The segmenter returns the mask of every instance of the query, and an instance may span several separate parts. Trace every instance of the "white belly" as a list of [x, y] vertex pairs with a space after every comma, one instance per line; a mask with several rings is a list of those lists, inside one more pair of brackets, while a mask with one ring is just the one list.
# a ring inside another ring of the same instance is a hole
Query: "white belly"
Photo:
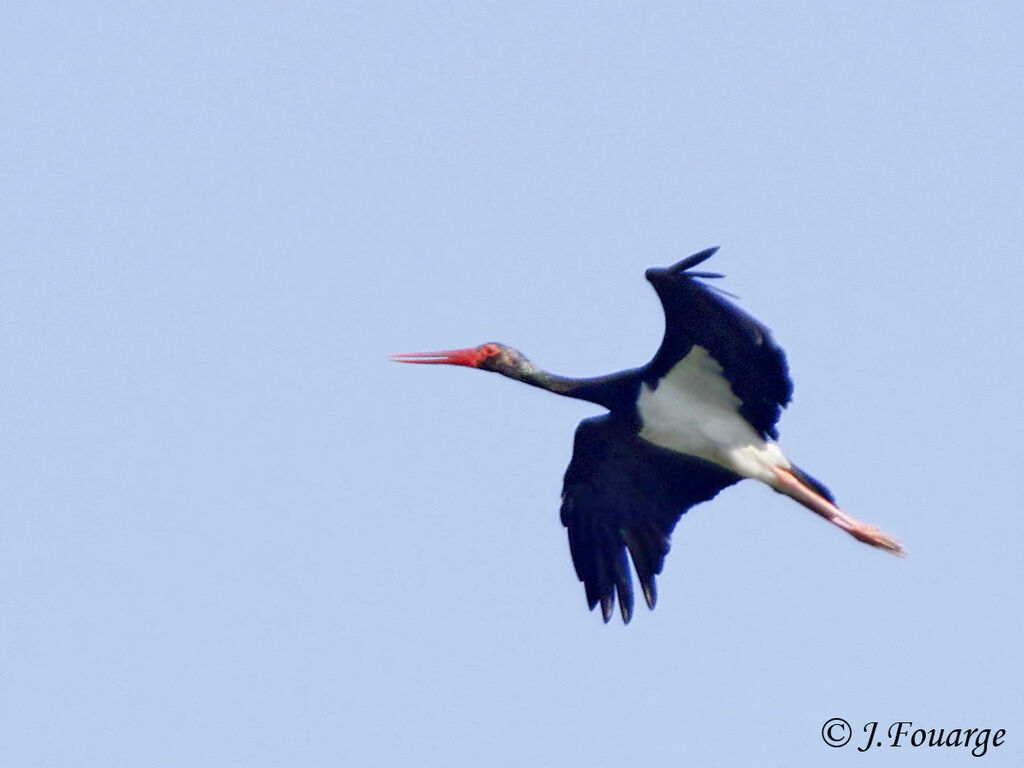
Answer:
[[742, 476], [761, 480], [770, 484], [776, 482], [772, 467], [788, 468], [792, 466], [777, 445], [762, 438], [739, 412], [742, 402], [733, 392], [718, 362], [702, 347], [695, 345], [687, 356], [676, 364], [654, 389], [642, 383], [637, 405], [642, 425], [640, 437], [658, 446], [714, 462]]

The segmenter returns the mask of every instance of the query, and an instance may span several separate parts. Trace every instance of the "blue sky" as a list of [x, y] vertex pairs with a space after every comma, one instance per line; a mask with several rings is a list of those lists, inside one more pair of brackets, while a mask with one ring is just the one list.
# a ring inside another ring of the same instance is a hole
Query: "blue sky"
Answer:
[[[828, 718], [846, 717], [860, 742], [863, 724], [1008, 729], [983, 765], [1020, 765], [1024, 735], [1019, 477], [1024, 190], [1024, 12], [1018, 3], [307, 3], [287, 4], [21, 4], [1, 11], [0, 340], [4, 360], [0, 402], [0, 764], [18, 766], [645, 765], [970, 764], [967, 749], [826, 747], [819, 732]], [[712, 245], [723, 248], [709, 265], [787, 350], [797, 393], [780, 426], [787, 454], [831, 487], [847, 511], [901, 537], [911, 555], [903, 561], [866, 548], [770, 490], [746, 482], [682, 518], [662, 577], [658, 609], [606, 627], [585, 605], [557, 513], [575, 423], [599, 410], [475, 371], [392, 365], [387, 354], [506, 341], [557, 373], [591, 376], [645, 363], [661, 341], [661, 309], [642, 272]]]

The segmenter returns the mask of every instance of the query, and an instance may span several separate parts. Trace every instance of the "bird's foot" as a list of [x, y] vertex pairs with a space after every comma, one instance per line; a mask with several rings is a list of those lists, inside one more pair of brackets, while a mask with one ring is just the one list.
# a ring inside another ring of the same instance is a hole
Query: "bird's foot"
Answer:
[[859, 523], [846, 529], [850, 534], [861, 541], [900, 556], [905, 556], [906, 552], [900, 542], [882, 531], [876, 526]]

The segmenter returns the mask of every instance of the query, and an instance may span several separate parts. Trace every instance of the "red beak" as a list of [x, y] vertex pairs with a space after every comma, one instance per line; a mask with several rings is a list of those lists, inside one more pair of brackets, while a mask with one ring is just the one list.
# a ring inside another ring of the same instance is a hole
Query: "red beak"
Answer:
[[393, 361], [405, 363], [430, 364], [445, 364], [472, 367], [478, 367], [484, 356], [477, 348], [468, 348], [468, 349], [400, 354], [390, 356]]

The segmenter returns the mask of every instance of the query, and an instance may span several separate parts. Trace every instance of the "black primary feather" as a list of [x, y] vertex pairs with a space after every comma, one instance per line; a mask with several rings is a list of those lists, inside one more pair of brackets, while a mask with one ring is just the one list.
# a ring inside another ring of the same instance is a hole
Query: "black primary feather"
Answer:
[[571, 553], [578, 577], [584, 584], [588, 605], [592, 609], [600, 602], [604, 622], [610, 621], [617, 594], [623, 622], [628, 623], [633, 613], [633, 591], [627, 551], [631, 557], [647, 604], [652, 609], [656, 601], [655, 576], [661, 572], [676, 522], [690, 507], [714, 497], [721, 490], [742, 478], [716, 465], [654, 446], [639, 438], [627, 419], [615, 413], [582, 421], [576, 432], [573, 457], [565, 476], [560, 520], [567, 528]]

